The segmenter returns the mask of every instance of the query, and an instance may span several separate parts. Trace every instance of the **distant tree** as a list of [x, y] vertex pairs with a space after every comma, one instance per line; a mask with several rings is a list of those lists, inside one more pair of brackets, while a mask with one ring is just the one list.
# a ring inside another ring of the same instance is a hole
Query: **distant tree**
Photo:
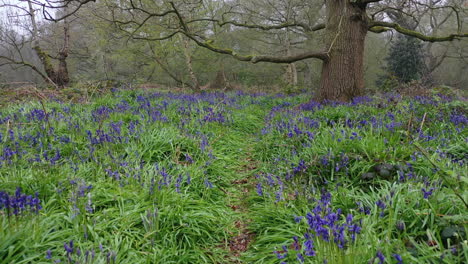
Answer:
[[[240, 61], [255, 63], [263, 62], [288, 64], [307, 59], [315, 59], [322, 62], [320, 86], [317, 96], [318, 100], [348, 101], [364, 93], [364, 49], [367, 32], [381, 33], [393, 31], [428, 42], [443, 42], [463, 39], [468, 37], [468, 33], [463, 31], [467, 11], [464, 6], [466, 0], [308, 0], [303, 2], [310, 5], [323, 6], [319, 17], [310, 21], [306, 8], [298, 9], [297, 15], [291, 16], [284, 20], [277, 20], [259, 6], [252, 8], [245, 8], [254, 1], [240, 0], [219, 1], [211, 0], [180, 0], [176, 1], [166, 0], [101, 0], [107, 4], [112, 15], [110, 18], [133, 38], [157, 41], [170, 39], [181, 33], [198, 45], [216, 53], [227, 55]], [[228, 48], [218, 42], [213, 42], [214, 32], [224, 29], [231, 33], [243, 28], [255, 31], [253, 32], [273, 31], [285, 33], [287, 29], [301, 34], [306, 38], [319, 35], [322, 45], [308, 45], [306, 52], [300, 51], [284, 55], [274, 50], [264, 50], [258, 53], [244, 52], [235, 44]], [[458, 26], [450, 33], [436, 34], [426, 31], [422, 21], [427, 20], [427, 14], [446, 10], [454, 10], [449, 17], [451, 23]], [[72, 1], [79, 7], [93, 0], [33, 0], [44, 10], [49, 6], [69, 5]], [[416, 26], [412, 28], [391, 18], [389, 10], [411, 18]], [[51, 13], [44, 11], [46, 19], [57, 20], [67, 17], [65, 15], [55, 18], [49, 17]], [[271, 0], [272, 3], [286, 0]], [[189, 15], [183, 10], [190, 10]], [[155, 31], [155, 26], [162, 30]]]
[[[56, 54], [52, 54], [47, 51], [42, 44], [41, 39], [41, 29], [38, 20], [37, 11], [34, 0], [24, 0], [13, 4], [9, 1], [3, 0], [0, 3], [0, 8], [6, 8], [12, 10], [6, 14], [9, 18], [8, 23], [12, 30], [0, 35], [0, 44], [8, 48], [8, 52], [0, 55], [0, 66], [5, 65], [16, 65], [22, 67], [28, 67], [41, 76], [44, 81], [59, 87], [67, 86], [70, 81], [67, 64], [67, 58], [69, 54], [69, 42], [70, 38], [68, 17], [63, 17], [63, 37], [61, 47], [57, 48]], [[41, 66], [36, 65], [32, 62], [25, 59], [24, 52], [24, 47], [30, 47], [35, 53], [41, 62]], [[56, 67], [52, 60], [58, 60]], [[68, 7], [64, 5], [65, 11]], [[14, 29], [19, 29], [17, 33]]]
[[[462, 0], [440, 1], [428, 6], [429, 0], [390, 1], [386, 0], [326, 0], [322, 12], [323, 16], [314, 21], [307, 20], [307, 15], [298, 10], [298, 14], [281, 21], [275, 20], [258, 5], [253, 9], [247, 7], [244, 0], [223, 1], [224, 5], [217, 8], [215, 12], [203, 12], [206, 2], [218, 2], [214, 1], [138, 1], [134, 0], [120, 1], [117, 5], [114, 1], [108, 0], [109, 6], [115, 15], [112, 19], [133, 37], [154, 41], [168, 39], [177, 34], [184, 34], [198, 45], [214, 52], [227, 55], [241, 61], [255, 63], [264, 62], [289, 64], [306, 59], [316, 59], [322, 61], [321, 79], [317, 99], [323, 100], [347, 101], [364, 93], [364, 49], [367, 32], [381, 33], [391, 31], [429, 42], [440, 42], [458, 40], [468, 37], [468, 33], [462, 32], [463, 15]], [[248, 54], [238, 49], [235, 44], [232, 48], [225, 48], [217, 42], [213, 42], [212, 32], [226, 26], [232, 31], [236, 29], [245, 28], [257, 31], [270, 31], [287, 32], [286, 28], [308, 36], [320, 31], [320, 37], [323, 41], [323, 47], [309, 47], [308, 51], [288, 54], [284, 55], [267, 51], [262, 54]], [[454, 9], [454, 14], [450, 17], [458, 26], [454, 33], [441, 35], [425, 34], [422, 26], [415, 29], [409, 28], [402, 23], [390, 20], [386, 11], [390, 10], [414, 18], [416, 26], [425, 18], [425, 14], [430, 10], [436, 10]], [[166, 28], [166, 34], [148, 35], [149, 30], [156, 25]], [[194, 17], [187, 17], [181, 10], [197, 10]], [[321, 5], [323, 1], [309, 0], [305, 3]], [[272, 4], [284, 0], [271, 0]]]
[[401, 83], [408, 83], [414, 80], [420, 80], [424, 73], [425, 69], [424, 57], [422, 44], [420, 40], [404, 35], [398, 35], [396, 41], [392, 44], [388, 55], [385, 59], [387, 63], [385, 67], [387, 74], [397, 79], [396, 80]]

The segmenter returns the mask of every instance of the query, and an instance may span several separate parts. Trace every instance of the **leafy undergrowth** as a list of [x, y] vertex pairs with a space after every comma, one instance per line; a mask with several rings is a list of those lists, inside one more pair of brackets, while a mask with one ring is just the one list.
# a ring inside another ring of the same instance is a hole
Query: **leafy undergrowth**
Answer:
[[57, 102], [32, 102], [3, 109], [0, 116], [0, 258], [2, 263], [179, 263], [467, 263], [467, 162], [467, 103], [443, 97], [404, 99], [391, 94], [382, 98], [358, 98], [352, 104], [312, 103], [307, 95], [292, 96], [234, 93], [180, 94], [117, 90], [87, 104], [72, 104]]

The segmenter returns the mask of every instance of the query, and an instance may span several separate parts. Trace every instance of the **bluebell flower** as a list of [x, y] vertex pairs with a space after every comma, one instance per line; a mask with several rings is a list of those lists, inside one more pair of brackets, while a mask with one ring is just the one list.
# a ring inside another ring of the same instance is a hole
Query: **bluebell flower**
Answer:
[[67, 253], [68, 254], [72, 254], [74, 251], [74, 244], [72, 239], [69, 243], [64, 243], [64, 248]]
[[381, 251], [379, 249], [376, 254], [376, 258], [380, 259], [379, 260], [379, 264], [384, 264], [385, 262], [385, 257]]
[[263, 196], [263, 192], [262, 185], [261, 183], [257, 183], [256, 188], [257, 193], [259, 196]]
[[302, 216], [295, 216], [294, 219], [295, 222], [297, 223], [301, 222], [304, 217]]
[[406, 227], [405, 222], [400, 220], [396, 223], [396, 228], [400, 231], [404, 231]]
[[213, 188], [213, 184], [206, 178], [205, 177], [204, 182], [205, 186], [208, 188]]
[[421, 190], [423, 193], [423, 195], [424, 199], [428, 199], [433, 193], [434, 189], [435, 190], [432, 186], [428, 191], [426, 188], [422, 188]]
[[385, 213], [384, 211], [386, 207], [385, 201], [384, 203], [382, 200], [378, 200], [376, 203], [377, 206], [382, 210], [380, 214], [381, 217], [383, 217]]
[[278, 259], [283, 259], [287, 257], [287, 252], [284, 252], [276, 251], [273, 253], [275, 253]]
[[316, 251], [315, 253], [313, 243], [311, 239], [307, 239], [304, 243], [305, 254], [308, 256], [314, 256], [316, 255]]
[[193, 160], [191, 156], [187, 153], [184, 154], [186, 161], [190, 164], [194, 163], [193, 162]]
[[397, 264], [403, 264], [403, 260], [401, 256], [397, 254], [393, 254], [392, 256], [397, 260]]
[[10, 195], [6, 192], [0, 190], [0, 210], [6, 209], [6, 215], [19, 215], [28, 211], [36, 213], [42, 208], [40, 199], [38, 197], [38, 193], [35, 193], [34, 197], [31, 195], [27, 195], [22, 193], [20, 188], [18, 187], [13, 195]]
[[305, 260], [303, 255], [301, 253], [297, 253], [297, 259], [300, 263], [304, 263]]
[[191, 177], [189, 173], [187, 173], [187, 179], [186, 182], [188, 186], [191, 182]]
[[175, 185], [176, 189], [176, 192], [179, 193], [180, 193], [180, 188], [183, 178], [182, 179], [182, 174], [179, 174], [178, 179], [177, 177]]

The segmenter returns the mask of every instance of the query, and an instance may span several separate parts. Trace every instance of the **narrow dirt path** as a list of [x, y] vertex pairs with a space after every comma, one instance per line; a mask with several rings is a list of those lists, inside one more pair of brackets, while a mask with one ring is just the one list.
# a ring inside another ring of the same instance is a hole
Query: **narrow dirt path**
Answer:
[[[227, 206], [234, 212], [235, 216], [234, 229], [229, 230], [230, 236], [228, 240], [223, 242], [223, 246], [229, 254], [225, 258], [225, 263], [242, 263], [241, 258], [242, 253], [247, 251], [255, 238], [255, 234], [248, 228], [252, 221], [249, 217], [249, 197], [256, 195], [255, 190], [255, 175], [257, 172], [260, 165], [253, 157], [254, 148], [260, 128], [257, 130], [249, 131], [248, 133], [244, 133], [242, 153], [239, 156], [239, 166], [234, 169], [236, 175], [235, 179], [230, 182], [231, 185], [227, 194], [229, 198]], [[255, 119], [263, 123], [260, 118], [256, 115]]]
[[255, 237], [255, 234], [249, 230], [249, 225], [251, 221], [247, 216], [249, 212], [248, 197], [253, 194], [254, 185], [253, 184], [254, 174], [257, 167], [257, 162], [253, 160], [251, 155], [253, 148], [246, 149], [245, 163], [236, 173], [241, 176], [239, 180], [232, 181], [231, 183], [234, 187], [235, 192], [232, 194], [232, 198], [230, 206], [238, 215], [238, 217], [234, 224], [236, 230], [232, 230], [232, 236], [228, 242], [229, 250], [228, 263], [242, 263], [239, 258], [243, 252], [247, 251], [252, 241]]

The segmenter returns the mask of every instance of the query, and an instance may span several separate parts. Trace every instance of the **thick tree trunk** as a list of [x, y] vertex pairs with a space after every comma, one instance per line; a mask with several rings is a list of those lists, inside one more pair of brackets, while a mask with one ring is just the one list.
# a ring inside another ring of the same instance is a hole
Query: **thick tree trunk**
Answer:
[[325, 38], [326, 49], [328, 52], [328, 59], [324, 60], [322, 69], [320, 89], [318, 96], [321, 101], [327, 100], [336, 101], [349, 101], [354, 97], [361, 95], [364, 89], [364, 70], [363, 63], [365, 39], [367, 32], [367, 18], [365, 10], [365, 5], [360, 5], [353, 3], [349, 0], [327, 0], [327, 20]]
[[59, 61], [57, 70], [55, 69], [51, 61], [51, 56], [48, 54], [40, 47], [38, 37], [38, 29], [36, 21], [35, 12], [32, 5], [31, 1], [28, 1], [28, 5], [30, 13], [30, 17], [33, 29], [32, 30], [32, 43], [33, 49], [40, 60], [46, 74], [40, 76], [48, 76], [44, 80], [48, 83], [52, 83], [58, 87], [63, 88], [69, 84], [69, 76], [66, 59], [67, 59], [69, 51], [69, 41], [70, 37], [69, 32], [69, 24], [65, 18], [64, 23], [64, 44], [56, 59]]
[[69, 52], [69, 41], [70, 37], [69, 30], [69, 24], [67, 20], [65, 18], [64, 23], [64, 44], [62, 49], [59, 53], [58, 60], [59, 61], [58, 68], [56, 72], [56, 77], [55, 81], [58, 86], [62, 88], [63, 87], [67, 86], [69, 83], [69, 75], [68, 71], [67, 62], [66, 60], [68, 56]]

